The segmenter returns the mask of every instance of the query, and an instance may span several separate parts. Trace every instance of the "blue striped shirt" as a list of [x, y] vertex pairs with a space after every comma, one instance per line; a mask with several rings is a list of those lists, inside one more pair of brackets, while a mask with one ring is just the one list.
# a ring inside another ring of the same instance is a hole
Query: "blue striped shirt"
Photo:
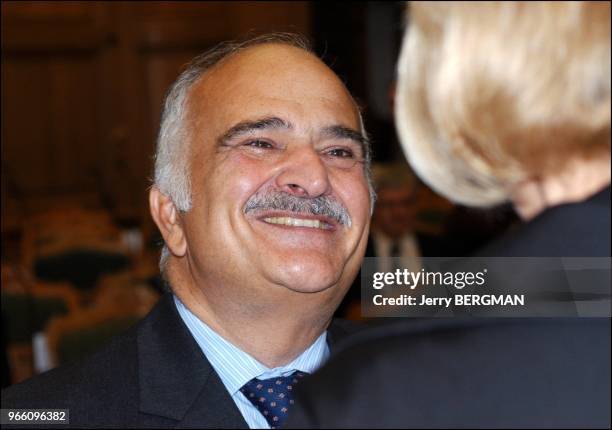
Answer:
[[175, 303], [179, 314], [210, 363], [217, 373], [250, 428], [257, 428], [270, 429], [269, 425], [264, 417], [248, 399], [240, 392], [240, 388], [253, 378], [264, 379], [288, 375], [297, 370], [308, 373], [312, 373], [320, 367], [329, 357], [329, 348], [326, 340], [327, 332], [322, 333], [311, 346], [289, 364], [271, 369], [267, 367], [248, 354], [226, 340], [218, 334], [186, 308], [178, 298], [174, 296]]

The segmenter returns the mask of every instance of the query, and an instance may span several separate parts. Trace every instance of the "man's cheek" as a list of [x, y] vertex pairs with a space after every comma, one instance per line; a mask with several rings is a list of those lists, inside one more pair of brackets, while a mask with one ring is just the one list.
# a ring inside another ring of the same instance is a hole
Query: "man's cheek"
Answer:
[[238, 155], [232, 158], [231, 166], [226, 166], [223, 183], [221, 186], [225, 187], [233, 196], [249, 197], [271, 179], [267, 177], [271, 174], [268, 174], [271, 169], [259, 160], [249, 159], [248, 157]]
[[352, 217], [355, 222], [361, 226], [363, 226], [368, 223], [371, 217], [371, 210], [370, 208], [371, 204], [368, 191], [357, 186], [355, 192], [351, 193], [347, 196], [347, 200], [350, 205], [349, 209], [350, 209], [352, 213]]

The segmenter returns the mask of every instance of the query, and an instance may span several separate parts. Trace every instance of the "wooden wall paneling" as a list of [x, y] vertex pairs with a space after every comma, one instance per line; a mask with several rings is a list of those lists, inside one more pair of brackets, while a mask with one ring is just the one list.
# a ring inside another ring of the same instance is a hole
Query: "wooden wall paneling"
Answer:
[[34, 1], [3, 1], [1, 5], [2, 17], [12, 21], [22, 20], [27, 21], [43, 20], [48, 21], [64, 20], [79, 21], [90, 16], [92, 8], [94, 8], [93, 2], [81, 1], [56, 1], [58, 2], [42, 1], [38, 2]]
[[[2, 107], [1, 111], [2, 121], [2, 156], [3, 168], [6, 179], [15, 185], [16, 198], [38, 187], [48, 179], [50, 166], [46, 161], [50, 155], [50, 146], [45, 143], [50, 133], [48, 106], [42, 101], [49, 99], [49, 90], [45, 80], [40, 78], [45, 76], [45, 65], [31, 59], [19, 61], [12, 61], [3, 57], [2, 66]], [[37, 103], [31, 103], [35, 100], [41, 100]]]
[[65, 190], [75, 187], [90, 188], [94, 186], [90, 173], [96, 144], [95, 95], [96, 68], [91, 54], [79, 54], [57, 57], [51, 56], [41, 59], [28, 56], [8, 56], [3, 62], [3, 107], [2, 111], [3, 133], [3, 160], [21, 168], [11, 169], [19, 188], [28, 194], [42, 194], [56, 190]]
[[281, 2], [269, 1], [260, 1], [256, 2], [248, 1], [237, 1], [233, 2], [227, 2], [228, 12], [232, 17], [231, 21], [232, 31], [236, 36], [243, 36], [250, 33], [257, 34], [277, 31], [299, 33], [307, 36], [311, 36], [311, 7], [310, 2], [302, 1]]
[[213, 41], [219, 41], [232, 37], [231, 24], [233, 18], [229, 13], [228, 2], [157, 2], [148, 7], [139, 2], [134, 2], [132, 7], [135, 20], [139, 31], [138, 40], [140, 49], [146, 51], [181, 51], [199, 49], [208, 45]]
[[53, 165], [51, 170], [59, 183], [59, 189], [68, 191], [73, 190], [95, 190], [97, 186], [94, 170], [100, 145], [100, 131], [97, 119], [97, 94], [96, 89], [98, 81], [95, 53], [67, 58], [50, 63], [51, 75], [51, 96], [50, 103], [52, 140], [58, 143], [52, 150], [53, 158]]
[[70, 51], [81, 50], [89, 51], [93, 46], [99, 46], [101, 35], [97, 19], [99, 11], [104, 6], [102, 2], [71, 2], [67, 1], [49, 2], [17, 1], [5, 1], [1, 3], [2, 17], [2, 49], [21, 52], [25, 51], [46, 52], [54, 50], [66, 50]]
[[108, 15], [106, 44], [103, 59], [104, 81], [105, 93], [102, 97], [105, 111], [107, 112], [105, 120], [104, 147], [101, 163], [105, 185], [105, 195], [117, 218], [122, 219], [139, 219], [145, 202], [141, 177], [143, 173], [137, 158], [138, 148], [142, 143], [137, 140], [138, 118], [142, 94], [138, 89], [137, 64], [134, 58], [134, 26], [132, 22], [130, 2], [109, 2], [107, 11]]
[[9, 167], [12, 182], [24, 201], [35, 200], [38, 196], [45, 197], [57, 192], [92, 191], [97, 187], [92, 173], [98, 148], [97, 93], [97, 65], [95, 59], [101, 48], [102, 34], [98, 19], [99, 3], [3, 2], [2, 8], [2, 163]]
[[120, 100], [116, 90], [118, 77], [121, 73], [119, 61], [117, 57], [117, 46], [120, 36], [117, 27], [114, 9], [117, 3], [113, 2], [104, 2], [101, 6], [98, 17], [102, 31], [102, 47], [97, 58], [97, 74], [98, 84], [96, 88], [97, 95], [96, 102], [98, 107], [97, 116], [97, 121], [99, 125], [99, 147], [97, 153], [97, 158], [94, 168], [98, 193], [103, 204], [111, 209], [115, 203], [114, 190], [118, 187], [114, 180], [116, 176], [114, 162], [120, 149], [119, 127], [122, 122], [121, 111], [116, 107]]

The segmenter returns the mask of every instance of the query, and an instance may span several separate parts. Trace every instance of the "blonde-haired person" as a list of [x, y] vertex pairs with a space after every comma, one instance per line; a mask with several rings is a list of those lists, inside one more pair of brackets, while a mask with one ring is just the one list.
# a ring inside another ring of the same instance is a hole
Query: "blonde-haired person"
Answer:
[[[525, 223], [521, 227], [488, 248], [485, 256], [610, 257], [610, 2], [413, 2], [410, 6], [410, 20], [400, 58], [396, 118], [403, 148], [413, 168], [428, 185], [456, 202], [477, 206], [489, 206], [510, 200]], [[576, 318], [437, 320], [411, 320], [362, 334], [300, 388], [302, 395], [288, 427], [347, 428], [573, 428], [610, 428], [610, 317], [604, 318]]]
[[610, 2], [486, 2], [477, 4], [414, 2], [411, 6], [411, 20], [400, 59], [396, 110], [397, 126], [407, 158], [422, 179], [438, 192], [458, 203], [476, 206], [488, 206], [510, 200], [523, 220], [530, 220], [549, 207], [581, 201], [608, 186], [610, 182]]

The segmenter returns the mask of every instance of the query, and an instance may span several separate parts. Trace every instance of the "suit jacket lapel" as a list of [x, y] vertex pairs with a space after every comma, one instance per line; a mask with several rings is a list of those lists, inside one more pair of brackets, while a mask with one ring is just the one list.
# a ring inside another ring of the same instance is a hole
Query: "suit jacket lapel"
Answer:
[[[177, 311], [171, 294], [166, 294], [151, 313], [141, 324], [138, 330], [139, 387], [141, 420], [144, 426], [170, 426], [202, 428], [249, 428], [219, 377], [210, 364], [185, 325]], [[359, 329], [359, 325], [347, 321], [333, 320], [328, 329], [327, 341], [331, 350], [343, 339]]]
[[228, 428], [247, 428], [247, 425], [227, 390], [184, 324], [175, 307], [171, 294], [166, 294], [149, 316], [143, 322], [139, 328], [138, 341], [140, 412], [147, 415], [142, 418], [150, 425], [174, 420], [177, 426], [183, 427]]

